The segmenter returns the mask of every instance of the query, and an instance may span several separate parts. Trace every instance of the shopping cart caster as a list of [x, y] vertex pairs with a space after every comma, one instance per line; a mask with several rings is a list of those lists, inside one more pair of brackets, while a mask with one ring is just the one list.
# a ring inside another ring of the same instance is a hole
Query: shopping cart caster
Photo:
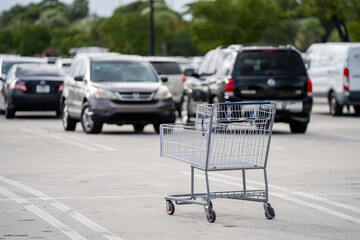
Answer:
[[270, 220], [274, 218], [275, 216], [275, 212], [273, 208], [271, 207], [270, 203], [266, 203], [268, 204], [264, 204], [265, 212], [265, 217]]
[[175, 207], [172, 201], [168, 200], [166, 202], [166, 210], [168, 215], [173, 215], [175, 211]]
[[214, 223], [216, 219], [216, 215], [215, 211], [210, 208], [206, 214], [207, 221], [210, 223]]

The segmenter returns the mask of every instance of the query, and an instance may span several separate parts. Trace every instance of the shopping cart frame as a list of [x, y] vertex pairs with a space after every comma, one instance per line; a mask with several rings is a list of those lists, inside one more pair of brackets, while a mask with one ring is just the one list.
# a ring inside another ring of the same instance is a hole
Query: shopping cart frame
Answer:
[[[167, 214], [174, 215], [175, 207], [173, 200], [177, 205], [190, 204], [204, 205], [207, 221], [211, 223], [215, 222], [216, 218], [216, 214], [213, 208], [212, 199], [222, 198], [260, 202], [263, 202], [266, 219], [273, 219], [275, 216], [275, 212], [268, 200], [268, 183], [266, 170], [271, 138], [274, 119], [276, 108], [276, 104], [272, 102], [238, 102], [236, 103], [220, 103], [208, 105], [211, 109], [208, 116], [204, 118], [204, 113], [199, 110], [201, 106], [198, 106], [197, 116], [194, 126], [190, 126], [189, 129], [195, 128], [200, 125], [201, 119], [201, 131], [206, 139], [206, 154], [205, 165], [190, 163], [191, 167], [191, 192], [188, 194], [165, 195]], [[259, 121], [260, 120], [267, 120], [266, 131], [267, 135], [266, 152], [264, 158], [263, 164], [251, 166], [227, 167], [215, 168], [217, 167], [209, 167], [209, 159], [212, 136], [214, 123], [218, 126], [231, 126], [226, 124], [240, 121], [251, 122]], [[236, 191], [210, 192], [209, 172], [216, 171], [232, 171], [235, 170], [242, 170], [242, 190]], [[258, 105], [270, 107], [269, 114], [264, 117], [256, 117], [246, 112], [247, 116], [243, 117], [235, 116], [225, 116], [226, 112], [220, 116], [214, 116], [219, 114], [215, 109], [228, 108], [234, 108], [246, 106], [256, 106]], [[246, 171], [255, 169], [263, 171], [264, 179], [264, 185], [265, 189], [255, 190], [251, 190], [247, 189], [246, 178]], [[176, 127], [185, 129], [190, 125], [184, 124], [163, 124], [161, 127], [160, 137], [161, 143], [160, 148], [161, 156], [167, 157], [183, 161], [175, 156], [169, 155], [163, 153], [163, 138], [167, 131], [175, 131]], [[206, 193], [195, 193], [194, 182], [195, 184], [195, 168], [204, 172], [206, 187]], [[204, 125], [211, 129], [206, 132], [206, 137], [204, 134]]]

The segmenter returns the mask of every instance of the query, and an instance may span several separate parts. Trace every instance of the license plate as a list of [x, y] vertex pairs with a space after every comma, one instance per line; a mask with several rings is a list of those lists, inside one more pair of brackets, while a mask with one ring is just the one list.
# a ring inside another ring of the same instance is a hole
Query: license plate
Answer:
[[50, 86], [48, 85], [37, 85], [36, 88], [36, 92], [39, 93], [49, 93], [50, 91]]
[[276, 101], [276, 106], [277, 110], [286, 110], [292, 112], [302, 112], [303, 108], [303, 102], [301, 101]]

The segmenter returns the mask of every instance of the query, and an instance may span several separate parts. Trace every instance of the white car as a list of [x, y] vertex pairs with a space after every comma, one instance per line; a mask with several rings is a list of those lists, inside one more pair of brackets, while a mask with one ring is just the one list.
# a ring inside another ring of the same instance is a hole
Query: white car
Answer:
[[176, 108], [179, 112], [180, 110], [181, 102], [182, 100], [183, 84], [183, 76], [182, 72], [178, 63], [175, 59], [166, 57], [146, 57], [145, 59], [149, 61], [153, 66], [157, 72], [160, 76], [165, 76], [169, 79], [168, 80], [165, 84], [167, 85], [173, 97], [173, 101], [175, 102]]
[[333, 115], [341, 115], [344, 106], [353, 106], [356, 114], [360, 114], [360, 43], [319, 43], [310, 46], [306, 53], [305, 62], [309, 77], [312, 80], [314, 97], [320, 97], [327, 98], [330, 106], [330, 113]]

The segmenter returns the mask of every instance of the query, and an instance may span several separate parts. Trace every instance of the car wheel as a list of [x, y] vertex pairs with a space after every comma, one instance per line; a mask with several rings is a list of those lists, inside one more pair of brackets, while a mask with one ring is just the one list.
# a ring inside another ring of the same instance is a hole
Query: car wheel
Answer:
[[159, 134], [160, 132], [160, 123], [154, 123], [153, 125], [155, 132]]
[[219, 98], [215, 96], [215, 97], [212, 98], [212, 103], [215, 104], [220, 102]]
[[133, 125], [135, 132], [142, 132], [144, 129], [145, 125], [141, 124], [133, 124]]
[[72, 119], [69, 115], [68, 111], [68, 107], [64, 101], [62, 109], [62, 119], [63, 127], [65, 131], [74, 131], [76, 127], [76, 120]]
[[331, 93], [329, 101], [330, 113], [330, 114], [334, 116], [338, 116], [342, 115], [343, 106], [339, 104], [337, 100], [334, 92], [332, 93]]
[[100, 133], [102, 129], [103, 123], [99, 121], [92, 118], [91, 109], [89, 103], [87, 103], [87, 102], [83, 104], [81, 115], [81, 122], [84, 132], [88, 134], [93, 134]]
[[181, 106], [181, 122], [184, 123], [188, 123], [190, 122], [189, 111], [190, 107], [189, 104], [190, 106], [189, 98], [186, 94], [185, 96], [184, 94]]
[[355, 113], [356, 115], [360, 115], [360, 106], [354, 106]]
[[10, 109], [7, 102], [5, 104], [5, 116], [7, 119], [11, 119], [15, 117], [15, 111], [14, 109]]
[[305, 133], [307, 129], [308, 123], [306, 122], [302, 122], [294, 121], [290, 123], [290, 128], [292, 133]]

